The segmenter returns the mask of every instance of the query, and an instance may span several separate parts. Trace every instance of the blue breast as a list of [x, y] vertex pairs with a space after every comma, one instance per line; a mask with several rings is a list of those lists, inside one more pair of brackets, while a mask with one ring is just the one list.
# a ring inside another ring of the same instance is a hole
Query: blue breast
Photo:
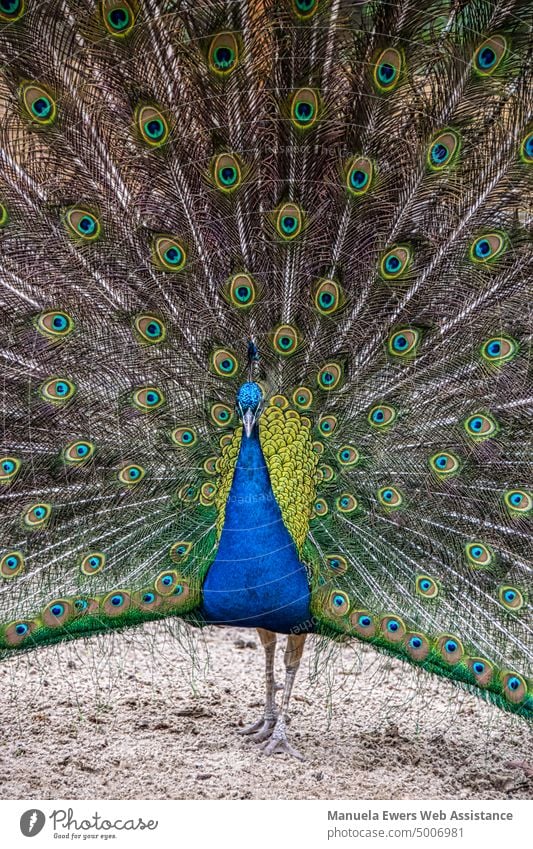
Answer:
[[300, 561], [292, 538], [284, 525], [280, 509], [275, 499], [256, 427], [250, 438], [243, 435], [231, 489], [226, 506], [225, 521], [216, 557], [209, 570], [203, 586], [203, 602], [201, 613], [208, 622], [229, 624], [246, 627], [261, 627], [281, 633], [288, 633], [298, 628], [310, 631], [310, 592], [305, 567]]

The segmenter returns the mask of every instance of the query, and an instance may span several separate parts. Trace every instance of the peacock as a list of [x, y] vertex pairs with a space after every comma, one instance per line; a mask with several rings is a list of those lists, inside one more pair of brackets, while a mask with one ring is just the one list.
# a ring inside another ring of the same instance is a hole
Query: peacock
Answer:
[[[532, 3], [520, 0], [0, 0], [0, 353], [2, 442], [0, 448], [0, 649], [2, 656], [176, 616], [192, 627], [218, 625], [257, 629], [266, 657], [266, 706], [258, 721], [242, 729], [268, 753], [300, 754], [287, 739], [289, 700], [308, 634], [335, 641], [355, 640], [465, 688], [526, 720], [533, 718], [531, 591], [531, 420], [531, 181], [533, 157]], [[278, 709], [273, 669], [277, 635], [287, 635], [285, 684]]]

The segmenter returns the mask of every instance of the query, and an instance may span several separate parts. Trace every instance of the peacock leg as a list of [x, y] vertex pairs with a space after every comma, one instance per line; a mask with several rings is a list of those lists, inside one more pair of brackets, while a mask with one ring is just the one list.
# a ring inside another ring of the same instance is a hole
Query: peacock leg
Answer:
[[263, 717], [256, 722], [241, 729], [240, 733], [248, 735], [253, 735], [252, 738], [255, 742], [261, 742], [269, 738], [277, 719], [277, 712], [275, 704], [275, 696], [274, 665], [276, 642], [276, 633], [260, 628], [257, 630], [265, 651], [266, 671], [265, 677], [266, 681], [266, 693], [265, 708]]
[[305, 633], [298, 635], [289, 635], [284, 657], [286, 672], [281, 711], [276, 721], [269, 739], [262, 744], [264, 754], [270, 755], [276, 753], [283, 752], [304, 761], [303, 755], [288, 742], [287, 731], [288, 708], [293, 685], [300, 663], [303, 652], [306, 637]]

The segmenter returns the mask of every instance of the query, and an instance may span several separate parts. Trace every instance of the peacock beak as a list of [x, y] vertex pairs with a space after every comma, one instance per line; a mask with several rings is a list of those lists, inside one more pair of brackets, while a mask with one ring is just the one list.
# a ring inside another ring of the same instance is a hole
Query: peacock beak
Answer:
[[242, 417], [243, 426], [247, 437], [249, 438], [251, 437], [256, 420], [256, 417], [251, 408], [247, 408]]

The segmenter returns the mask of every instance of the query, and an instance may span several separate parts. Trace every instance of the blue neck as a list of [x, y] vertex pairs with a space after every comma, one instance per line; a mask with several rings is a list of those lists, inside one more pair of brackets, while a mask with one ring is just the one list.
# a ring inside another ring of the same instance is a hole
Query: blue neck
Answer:
[[293, 541], [283, 522], [281, 512], [273, 493], [256, 426], [250, 438], [243, 435], [231, 489], [226, 506], [225, 521], [216, 557], [209, 570], [203, 585], [203, 615], [207, 621], [250, 627], [260, 627], [287, 634], [299, 626], [308, 631], [310, 617], [309, 604], [310, 594], [305, 567], [300, 561]]

